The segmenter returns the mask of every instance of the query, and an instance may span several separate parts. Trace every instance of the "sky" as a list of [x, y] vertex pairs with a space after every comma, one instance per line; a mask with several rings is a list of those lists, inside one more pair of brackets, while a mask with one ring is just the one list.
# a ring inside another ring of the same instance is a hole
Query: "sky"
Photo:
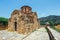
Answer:
[[31, 7], [32, 7], [32, 11], [37, 13], [38, 17], [38, 18], [45, 17], [51, 15], [56, 15], [60, 16], [60, 0], [0, 0], [0, 17], [10, 18], [8, 17], [10, 17], [12, 12], [16, 9], [20, 10], [21, 7], [25, 5], [27, 5]]

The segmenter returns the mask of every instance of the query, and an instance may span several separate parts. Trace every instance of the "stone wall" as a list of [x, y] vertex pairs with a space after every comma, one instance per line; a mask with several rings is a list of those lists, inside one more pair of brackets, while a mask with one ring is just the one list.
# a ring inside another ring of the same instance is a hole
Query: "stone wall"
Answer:
[[14, 10], [13, 13], [12, 12], [10, 19], [9, 17], [8, 26], [8, 30], [11, 31], [15, 31], [22, 34], [26, 34], [30, 33], [35, 30], [39, 28], [40, 26], [39, 22], [38, 24], [37, 16], [36, 12], [32, 12], [32, 8], [28, 6], [24, 6], [20, 8], [22, 9], [20, 10]]

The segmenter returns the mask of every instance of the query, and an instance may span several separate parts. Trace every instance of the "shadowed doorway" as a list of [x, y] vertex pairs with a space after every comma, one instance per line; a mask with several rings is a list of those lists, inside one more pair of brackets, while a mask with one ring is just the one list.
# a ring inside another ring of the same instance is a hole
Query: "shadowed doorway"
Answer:
[[17, 30], [17, 22], [14, 22], [14, 28], [16, 32]]

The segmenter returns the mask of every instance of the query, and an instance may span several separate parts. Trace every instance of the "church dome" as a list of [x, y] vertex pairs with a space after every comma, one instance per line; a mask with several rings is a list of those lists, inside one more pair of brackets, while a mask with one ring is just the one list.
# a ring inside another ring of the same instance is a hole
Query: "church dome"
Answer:
[[30, 13], [32, 9], [30, 6], [22, 6], [21, 9], [21, 11], [26, 13]]
[[22, 6], [21, 9], [28, 8], [30, 10], [31, 10], [33, 9], [29, 6]]

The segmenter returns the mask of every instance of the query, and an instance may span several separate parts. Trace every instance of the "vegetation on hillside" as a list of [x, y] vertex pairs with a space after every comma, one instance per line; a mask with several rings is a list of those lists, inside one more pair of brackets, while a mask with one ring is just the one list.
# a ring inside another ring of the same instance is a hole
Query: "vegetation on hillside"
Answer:
[[41, 25], [45, 25], [46, 22], [48, 22], [52, 25], [51, 26], [60, 24], [60, 16], [50, 15], [50, 16], [39, 18], [39, 21]]
[[3, 17], [0, 17], [0, 25], [4, 25], [4, 26], [8, 24], [8, 19]]

